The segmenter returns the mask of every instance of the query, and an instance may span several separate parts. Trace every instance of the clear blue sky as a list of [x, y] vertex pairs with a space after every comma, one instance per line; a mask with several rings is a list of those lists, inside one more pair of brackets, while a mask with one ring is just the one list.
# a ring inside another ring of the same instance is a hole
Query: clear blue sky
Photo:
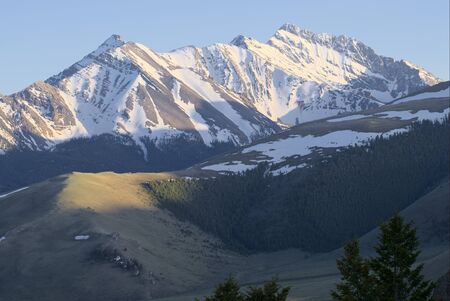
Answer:
[[319, 0], [303, 1], [299, 0], [255, 1], [244, 0], [186, 1], [90, 0], [64, 1], [48, 0], [1, 0], [0, 5], [0, 92], [6, 94], [20, 90], [37, 80], [43, 80], [69, 66], [94, 49], [113, 33], [118, 33], [128, 40], [140, 42], [158, 51], [167, 51], [187, 45], [203, 46], [217, 42], [228, 42], [240, 33], [265, 42], [283, 23], [290, 22], [312, 31], [353, 36], [375, 49], [377, 53], [399, 59], [404, 58], [424, 67], [444, 80], [449, 79], [449, 0], [422, 1], [412, 0], [379, 0], [375, 1], [353, 0]]

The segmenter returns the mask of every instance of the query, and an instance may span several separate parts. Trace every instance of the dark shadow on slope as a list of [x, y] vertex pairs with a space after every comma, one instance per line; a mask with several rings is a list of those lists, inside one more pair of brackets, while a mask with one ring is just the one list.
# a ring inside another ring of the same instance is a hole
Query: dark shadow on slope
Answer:
[[43, 216], [55, 206], [55, 197], [64, 187], [64, 181], [68, 176], [60, 176], [45, 181], [34, 186], [33, 189], [27, 189], [13, 194], [5, 198], [0, 199], [0, 237], [4, 235], [7, 236], [7, 233], [13, 229], [35, 220]]
[[111, 135], [102, 135], [89, 138], [79, 138], [58, 145], [51, 151], [10, 151], [0, 157], [0, 192], [4, 192], [39, 182], [54, 176], [75, 171], [84, 172], [100, 172], [104, 171], [125, 172], [151, 172], [176, 170], [188, 167], [218, 153], [224, 152], [234, 147], [233, 143], [215, 143], [210, 148], [201, 141], [189, 139], [186, 135], [174, 139], [163, 141], [158, 141], [158, 148], [152, 141], [144, 141], [147, 151], [147, 159], [146, 161], [142, 150], [131, 138]]

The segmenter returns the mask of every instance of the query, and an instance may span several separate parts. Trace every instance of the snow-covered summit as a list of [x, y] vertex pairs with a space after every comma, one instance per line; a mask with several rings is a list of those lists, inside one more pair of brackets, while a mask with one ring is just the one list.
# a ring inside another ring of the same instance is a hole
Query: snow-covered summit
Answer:
[[119, 35], [115, 34], [114, 34], [107, 39], [94, 51], [89, 55], [93, 56], [97, 56], [109, 50], [123, 46], [125, 43], [124, 39]]
[[299, 35], [301, 31], [300, 27], [294, 24], [290, 23], [286, 23], [279, 27], [279, 30], [281, 30], [289, 32], [293, 34]]
[[252, 39], [249, 37], [247, 37], [243, 35], [238, 35], [229, 43], [232, 45], [234, 45], [239, 47], [246, 48], [246, 40], [248, 39]]
[[145, 149], [143, 141], [160, 142], [184, 136], [211, 146], [218, 142], [229, 142], [242, 145], [280, 130], [278, 125], [291, 125], [343, 113], [376, 107], [440, 81], [429, 72], [406, 61], [399, 61], [376, 54], [371, 48], [353, 38], [314, 33], [286, 23], [265, 43], [240, 35], [228, 44], [220, 43], [200, 48], [189, 46], [166, 53], [158, 53], [140, 43], [128, 42], [118, 35], [112, 35], [95, 50], [73, 65], [43, 82], [38, 82], [20, 92], [0, 98], [0, 149], [5, 150], [16, 147], [32, 149], [46, 149], [57, 143], [74, 137], [104, 134], [124, 135], [132, 137], [137, 144]]
[[[315, 39], [318, 41], [327, 41], [331, 40], [333, 36], [331, 34], [325, 33], [316, 33], [307, 29], [300, 28], [300, 27], [294, 24], [289, 23], [285, 23], [278, 29], [274, 35], [275, 36], [283, 36], [283, 32], [286, 32], [297, 36], [306, 38], [311, 39]], [[344, 35], [343, 35], [339, 37], [346, 39], [348, 38]]]

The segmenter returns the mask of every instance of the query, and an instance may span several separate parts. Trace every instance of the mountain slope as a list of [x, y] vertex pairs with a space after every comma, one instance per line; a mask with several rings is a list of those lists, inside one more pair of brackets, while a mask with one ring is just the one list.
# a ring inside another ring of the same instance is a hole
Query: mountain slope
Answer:
[[200, 142], [210, 147], [218, 143], [242, 145], [279, 131], [279, 124], [291, 125], [346, 112], [350, 112], [377, 107], [388, 101], [408, 94], [439, 81], [436, 77], [410, 63], [379, 56], [370, 48], [352, 38], [313, 33], [288, 24], [281, 27], [266, 44], [249, 38], [238, 37], [229, 44], [217, 44], [202, 48], [186, 47], [167, 53], [158, 53], [141, 44], [124, 41], [114, 34], [97, 49], [67, 69], [43, 82], [37, 82], [21, 92], [0, 98], [0, 149], [4, 151], [16, 148], [38, 150], [48, 149], [63, 141], [77, 137], [90, 137], [103, 134], [123, 135], [129, 137], [148, 156], [149, 144], [156, 145], [182, 137], [186, 140]]
[[450, 81], [446, 81], [448, 82], [442, 82], [433, 86], [428, 87], [406, 96], [395, 100], [391, 103], [400, 103], [409, 101], [414, 100], [424, 99], [441, 98], [450, 98]]
[[[276, 253], [262, 254], [250, 258], [247, 264], [248, 269], [239, 274], [241, 283], [250, 283], [254, 285], [262, 283], [273, 275], [277, 275], [283, 286], [291, 286], [290, 300], [301, 300], [308, 299], [320, 301], [330, 301], [330, 290], [334, 288], [340, 277], [336, 268], [336, 259], [343, 255], [343, 248], [328, 253], [308, 255], [302, 254], [295, 250], [288, 250]], [[448, 177], [430, 191], [422, 196], [409, 206], [400, 212], [407, 222], [413, 222], [416, 227], [422, 253], [419, 257], [419, 262], [424, 263], [424, 271], [427, 279], [437, 280], [448, 271], [449, 259], [449, 226], [448, 209], [449, 188]], [[376, 228], [359, 238], [363, 256], [374, 256], [373, 247], [376, 243], [379, 227]], [[168, 301], [177, 301], [186, 299], [173, 297], [164, 300]], [[197, 296], [202, 294], [197, 291]]]
[[155, 207], [140, 184], [145, 181], [169, 178], [171, 174], [85, 174], [75, 173], [48, 180], [18, 192], [0, 198], [0, 280], [0, 296], [10, 300], [79, 300], [80, 296], [85, 300], [145, 300], [177, 293], [191, 289], [209, 281], [219, 281], [216, 276], [222, 274], [226, 265], [232, 266], [237, 257], [234, 253], [224, 250], [221, 242], [190, 224], [179, 221], [170, 214]]
[[270, 166], [266, 163], [244, 173], [225, 176], [209, 177], [205, 174], [198, 179], [148, 182], [148, 190], [160, 204], [181, 219], [190, 221], [206, 231], [218, 236], [227, 243], [258, 251], [278, 250], [292, 247], [315, 252], [328, 251], [341, 245], [351, 237], [357, 237], [365, 233], [396, 212], [406, 207], [448, 174], [449, 150], [448, 133], [448, 117], [441, 122], [422, 121], [412, 124], [409, 130], [391, 136], [378, 138], [361, 145], [354, 145], [311, 157], [306, 168], [300, 168], [282, 176], [270, 176]]
[[[292, 249], [278, 252], [240, 255], [223, 249], [223, 243], [186, 222], [179, 221], [166, 212], [155, 207], [142, 188], [141, 182], [175, 178], [176, 174], [115, 174], [111, 173], [91, 174], [74, 173], [49, 180], [4, 197], [0, 197], [0, 292], [3, 298], [18, 300], [46, 300], [53, 299], [78, 300], [81, 294], [85, 300], [147, 300], [151, 299], [171, 301], [190, 300], [210, 293], [214, 285], [220, 282], [230, 273], [234, 273], [243, 285], [259, 285], [276, 274], [283, 285], [292, 286], [290, 300], [302, 300], [307, 297], [313, 300], [329, 300], [329, 292], [339, 277], [334, 260], [342, 254], [342, 250], [321, 254], [310, 254]], [[414, 221], [418, 231], [422, 252], [419, 262], [425, 263], [426, 278], [437, 279], [448, 264], [448, 256], [442, 256], [448, 249], [448, 236], [439, 229], [449, 231], [444, 223], [448, 221], [448, 178], [400, 213], [407, 219]], [[123, 259], [135, 259], [140, 265], [140, 276], [135, 276], [134, 267], [128, 270], [108, 257], [108, 253], [104, 253], [105, 258], [91, 256], [95, 250], [110, 250], [115, 248]], [[376, 230], [362, 237], [363, 246], [374, 244]]]
[[394, 98], [406, 95], [428, 85], [435, 85], [439, 80], [428, 72], [406, 61], [398, 61], [375, 54], [371, 48], [352, 38], [313, 33], [290, 24], [284, 24], [266, 44], [253, 39], [241, 36], [236, 37], [230, 44], [217, 44], [201, 48], [187, 47], [163, 55], [175, 65], [187, 69], [192, 69], [200, 74], [204, 74], [248, 100], [259, 111], [273, 120], [292, 125], [297, 122], [304, 122], [348, 111], [354, 111], [376, 107]]
[[[308, 167], [311, 160], [318, 156], [325, 158], [329, 155], [343, 148], [356, 144], [362, 144], [379, 136], [387, 136], [407, 130], [408, 126], [419, 120], [441, 120], [450, 113], [448, 97], [427, 99], [428, 98], [390, 104], [376, 109], [319, 120], [299, 125], [290, 129], [255, 142], [245, 147], [216, 156], [203, 163], [194, 166], [190, 171], [194, 174], [201, 174], [233, 173], [255, 168], [259, 162], [267, 162], [271, 165], [270, 170], [275, 175], [288, 173], [298, 168]], [[425, 93], [425, 98], [430, 94]]]

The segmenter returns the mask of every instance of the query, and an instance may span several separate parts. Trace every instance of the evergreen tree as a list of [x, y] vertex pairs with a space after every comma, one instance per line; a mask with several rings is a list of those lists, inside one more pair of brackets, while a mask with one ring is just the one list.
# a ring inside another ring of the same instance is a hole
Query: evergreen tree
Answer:
[[263, 288], [257, 288], [251, 287], [248, 292], [245, 300], [248, 301], [284, 301], [286, 300], [290, 290], [290, 287], [283, 288], [277, 283], [277, 279], [275, 278], [270, 281], [264, 284]]
[[337, 266], [341, 274], [341, 282], [336, 285], [336, 290], [331, 293], [334, 300], [343, 301], [366, 301], [375, 300], [373, 288], [374, 280], [370, 274], [370, 268], [368, 262], [360, 256], [358, 241], [354, 240], [346, 244], [344, 248], [344, 256], [340, 259], [337, 260]]
[[376, 285], [376, 295], [379, 300], [388, 301], [421, 301], [432, 300], [431, 295], [435, 285], [429, 281], [424, 281], [424, 277], [422, 273], [423, 265], [414, 266], [417, 258], [420, 253], [418, 249], [418, 240], [416, 235], [416, 231], [411, 224], [405, 223], [402, 217], [397, 214], [386, 223], [382, 224], [380, 228], [379, 242], [375, 249], [378, 256], [371, 260], [371, 267], [374, 273]]
[[[233, 277], [230, 276], [225, 282], [217, 286], [215, 290], [213, 295], [205, 298], [205, 301], [285, 301], [289, 293], [290, 287], [283, 288], [277, 283], [277, 279], [275, 278], [270, 281], [265, 283], [263, 287], [259, 288], [255, 288], [251, 287], [247, 293], [243, 295], [240, 291], [240, 287]], [[197, 297], [196, 301], [200, 301]]]
[[215, 290], [213, 295], [205, 298], [205, 301], [243, 301], [245, 300], [243, 294], [241, 294], [239, 285], [238, 284], [235, 279], [231, 276], [229, 276], [225, 281], [225, 282], [217, 286]]

